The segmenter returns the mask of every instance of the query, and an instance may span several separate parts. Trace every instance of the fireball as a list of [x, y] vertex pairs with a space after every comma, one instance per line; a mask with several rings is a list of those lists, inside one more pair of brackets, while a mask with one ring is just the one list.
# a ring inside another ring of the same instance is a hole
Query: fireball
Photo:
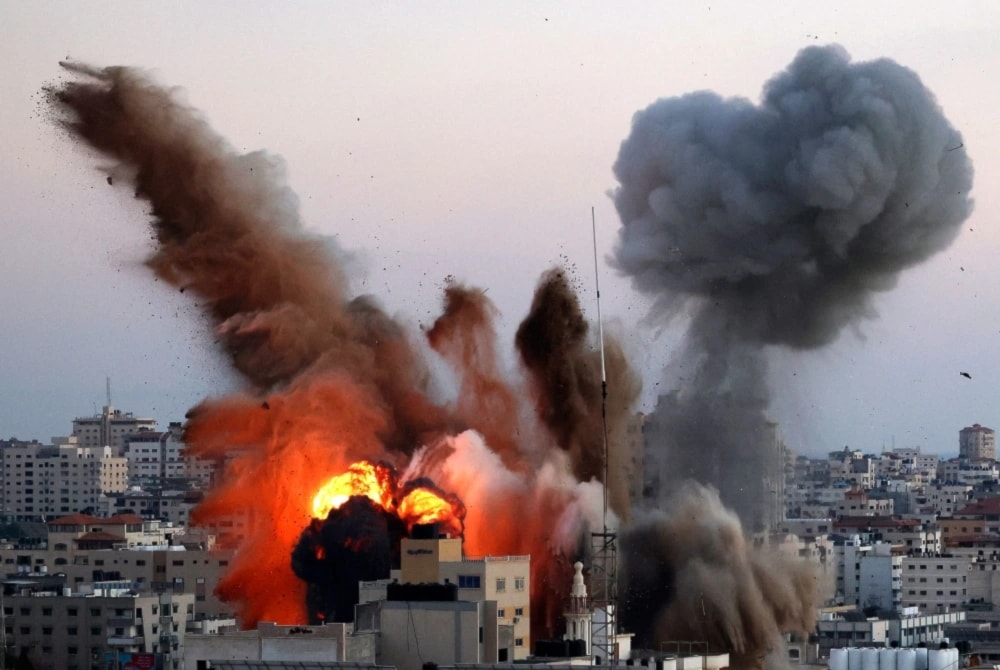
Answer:
[[396, 516], [405, 523], [408, 533], [417, 524], [440, 524], [444, 530], [460, 537], [464, 530], [465, 507], [456, 495], [442, 493], [430, 480], [422, 479], [400, 485], [391, 467], [366, 461], [359, 461], [350, 465], [347, 471], [331, 478], [321, 486], [312, 500], [312, 516], [322, 521], [334, 510], [340, 509], [351, 497], [364, 497], [385, 511]]

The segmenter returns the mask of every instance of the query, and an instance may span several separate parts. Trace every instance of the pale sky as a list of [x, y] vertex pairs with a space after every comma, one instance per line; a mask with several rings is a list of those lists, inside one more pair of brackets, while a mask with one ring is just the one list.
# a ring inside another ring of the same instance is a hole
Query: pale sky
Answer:
[[858, 61], [887, 56], [918, 72], [962, 135], [975, 167], [975, 211], [950, 249], [904, 274], [896, 290], [878, 297], [879, 314], [822, 351], [784, 355], [772, 371], [773, 412], [790, 447], [813, 455], [848, 445], [872, 452], [897, 444], [936, 453], [957, 453], [957, 430], [975, 422], [1000, 429], [1000, 279], [997, 182], [1000, 178], [1000, 40], [1000, 2], [516, 3], [16, 2], [0, 0], [0, 268], [0, 436], [44, 440], [68, 433], [73, 416], [89, 415], [105, 403], [105, 376], [111, 378], [114, 405], [168, 423], [205, 396], [225, 393], [234, 383], [191, 299], [159, 285], [140, 263], [151, 247], [146, 215], [124, 186], [107, 186], [98, 156], [74, 146], [54, 125], [40, 95], [41, 87], [62, 77], [59, 59], [146, 68], [164, 85], [175, 87], [239, 150], [265, 150], [283, 157], [307, 227], [357, 252], [358, 291], [374, 293], [393, 314], [416, 327], [436, 314], [440, 287], [448, 274], [486, 289], [503, 313], [501, 339], [507, 348], [541, 271], [562, 259], [575, 267], [585, 308], [594, 314], [590, 208], [596, 207], [603, 312], [623, 336], [646, 386], [641, 409], [650, 409], [663, 363], [681, 335], [677, 325], [657, 332], [642, 325], [646, 302], [604, 262], [620, 225], [607, 192], [616, 185], [611, 169], [633, 114], [655, 100], [704, 89], [758, 101], [763, 84], [807, 45], [839, 43]]

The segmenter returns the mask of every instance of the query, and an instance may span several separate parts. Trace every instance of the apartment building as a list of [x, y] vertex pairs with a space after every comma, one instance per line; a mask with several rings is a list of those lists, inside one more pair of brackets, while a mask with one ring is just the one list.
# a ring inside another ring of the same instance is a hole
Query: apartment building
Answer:
[[157, 431], [157, 423], [156, 419], [139, 417], [130, 412], [124, 412], [108, 405], [102, 408], [102, 412], [89, 417], [80, 417], [73, 420], [72, 435], [77, 438], [77, 442], [84, 447], [98, 447], [111, 446], [117, 456], [123, 456], [127, 437], [132, 434], [144, 431]]
[[163, 668], [172, 670], [180, 667], [186, 622], [194, 614], [194, 595], [182, 593], [141, 593], [128, 581], [112, 581], [83, 584], [74, 589], [59, 586], [59, 581], [49, 577], [24, 575], [4, 581], [3, 621], [6, 643], [16, 656], [23, 651], [38, 670], [81, 670], [107, 666], [120, 654], [147, 654]]
[[138, 588], [175, 593], [187, 592], [193, 595], [195, 616], [199, 618], [225, 616], [233, 614], [231, 605], [218, 599], [214, 592], [217, 584], [228, 568], [233, 551], [163, 544], [173, 539], [173, 530], [129, 515], [105, 519], [96, 519], [79, 515], [51, 521], [46, 544], [41, 548], [0, 547], [0, 561], [6, 574], [31, 573], [63, 576], [68, 587], [77, 588], [89, 582], [113, 580], [129, 582]]
[[836, 588], [844, 603], [864, 608], [872, 607], [892, 611], [899, 610], [902, 605], [902, 558], [901, 551], [886, 543], [867, 544], [863, 542], [859, 536], [852, 536], [834, 547], [834, 553], [836, 569]]
[[967, 555], [939, 554], [920, 556], [907, 556], [903, 558], [903, 607], [916, 607], [921, 614], [933, 614], [964, 610], [969, 599], [968, 590], [973, 560]]
[[959, 430], [959, 458], [971, 461], [992, 461], [996, 459], [995, 436], [994, 430], [977, 423]]
[[105, 494], [125, 491], [127, 487], [128, 469], [126, 460], [115, 455], [110, 447], [82, 447], [75, 438], [56, 438], [53, 446], [36, 443], [9, 443], [0, 450], [0, 473], [3, 495], [3, 514], [9, 521], [36, 521], [77, 512], [97, 510]]

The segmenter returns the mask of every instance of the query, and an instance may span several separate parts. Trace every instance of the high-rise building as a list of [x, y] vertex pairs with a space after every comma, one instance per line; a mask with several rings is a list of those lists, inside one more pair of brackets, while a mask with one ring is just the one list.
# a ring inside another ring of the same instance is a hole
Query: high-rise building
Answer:
[[126, 491], [127, 485], [127, 460], [115, 455], [111, 447], [82, 447], [72, 438], [55, 438], [53, 446], [36, 443], [8, 443], [0, 451], [0, 475], [2, 482], [3, 499], [0, 503], [5, 518], [12, 521], [35, 521], [80, 512], [96, 512], [104, 494]]
[[976, 461], [985, 460], [995, 460], [996, 456], [995, 441], [995, 431], [977, 423], [961, 429], [959, 435], [959, 458]]
[[115, 451], [116, 455], [124, 455], [126, 436], [143, 431], [157, 431], [157, 423], [156, 419], [136, 417], [132, 412], [123, 412], [109, 405], [102, 407], [102, 413], [89, 417], [80, 417], [73, 420], [73, 434], [81, 447], [96, 447], [111, 446]]

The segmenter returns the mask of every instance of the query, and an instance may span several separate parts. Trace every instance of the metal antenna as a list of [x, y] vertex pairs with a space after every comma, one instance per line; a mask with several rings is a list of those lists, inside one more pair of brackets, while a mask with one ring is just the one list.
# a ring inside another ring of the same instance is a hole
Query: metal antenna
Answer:
[[592, 564], [592, 590], [594, 594], [594, 605], [603, 611], [603, 616], [593, 623], [592, 636], [595, 656], [601, 659], [596, 664], [613, 665], [617, 662], [616, 620], [617, 616], [617, 577], [616, 573], [617, 551], [617, 534], [608, 528], [609, 498], [609, 444], [606, 412], [607, 388], [602, 318], [600, 308], [599, 270], [597, 252], [595, 210], [591, 207], [595, 276], [595, 281], [601, 367], [601, 404], [603, 439], [604, 478], [603, 497], [603, 532], [591, 534]]

